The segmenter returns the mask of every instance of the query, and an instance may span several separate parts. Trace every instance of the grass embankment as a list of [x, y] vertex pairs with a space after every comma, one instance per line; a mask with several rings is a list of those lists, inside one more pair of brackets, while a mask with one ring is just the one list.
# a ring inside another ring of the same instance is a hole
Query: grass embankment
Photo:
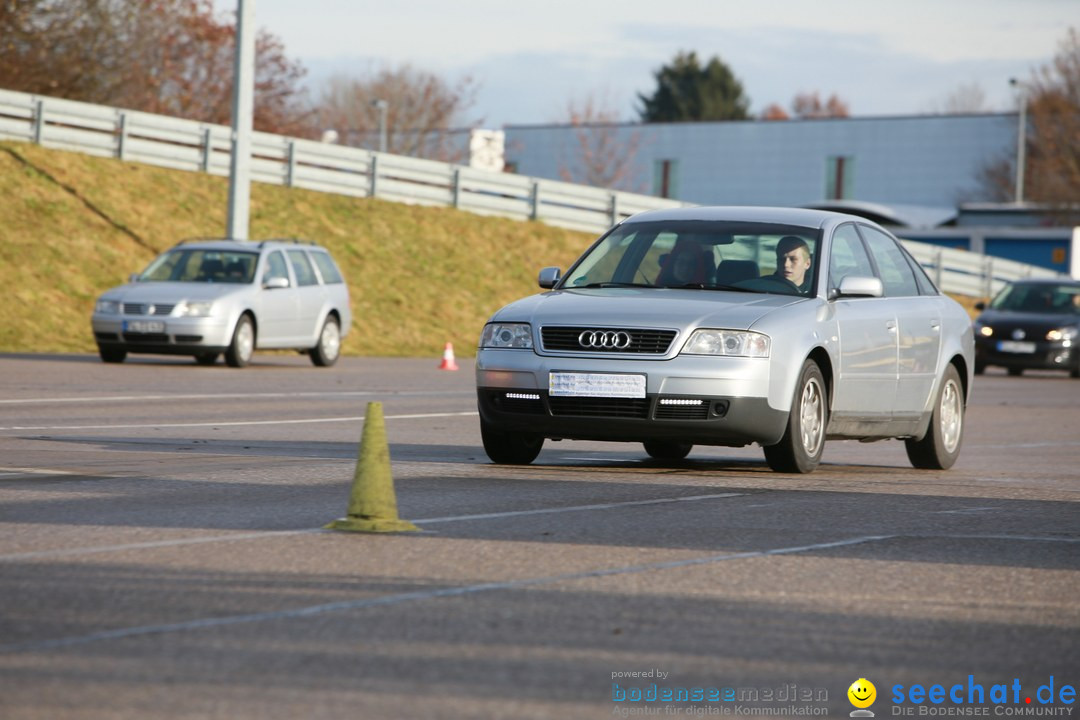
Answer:
[[[350, 285], [355, 323], [342, 351], [349, 355], [438, 357], [446, 342], [453, 342], [457, 355], [472, 356], [482, 324], [500, 305], [536, 291], [537, 269], [550, 264], [566, 268], [591, 241], [592, 236], [537, 223], [485, 217], [448, 208], [429, 208], [252, 183], [251, 191], [250, 238], [299, 237], [321, 243], [333, 253]], [[40, 148], [28, 143], [0, 142], [0, 284], [7, 292], [0, 306], [0, 352], [96, 352], [89, 321], [95, 299], [105, 289], [123, 283], [129, 274], [143, 269], [156, 254], [186, 237], [223, 235], [226, 224], [228, 181], [224, 178]]]

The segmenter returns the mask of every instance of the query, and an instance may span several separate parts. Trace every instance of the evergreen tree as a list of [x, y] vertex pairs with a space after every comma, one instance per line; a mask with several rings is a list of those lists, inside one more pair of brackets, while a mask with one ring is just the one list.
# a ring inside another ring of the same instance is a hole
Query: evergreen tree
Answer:
[[657, 83], [656, 89], [650, 97], [639, 93], [638, 97], [642, 104], [638, 112], [643, 122], [673, 122], [739, 120], [748, 119], [749, 99], [745, 96], [742, 84], [734, 75], [730, 68], [718, 57], [713, 56], [703, 68], [695, 52], [679, 52], [671, 63], [664, 66], [654, 73]]

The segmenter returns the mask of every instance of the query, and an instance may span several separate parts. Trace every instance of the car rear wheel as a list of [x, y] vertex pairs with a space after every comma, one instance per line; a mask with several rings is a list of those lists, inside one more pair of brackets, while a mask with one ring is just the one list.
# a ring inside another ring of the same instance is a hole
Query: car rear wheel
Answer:
[[823, 452], [828, 414], [828, 398], [823, 376], [817, 364], [812, 360], [807, 360], [800, 375], [784, 435], [778, 444], [764, 447], [765, 458], [770, 468], [777, 472], [788, 473], [808, 473], [817, 468]]
[[530, 434], [497, 430], [481, 419], [481, 433], [484, 449], [489, 458], [494, 462], [500, 464], [526, 465], [531, 463], [538, 455], [542, 448], [544, 439]]
[[195, 360], [199, 365], [206, 366], [211, 366], [215, 364], [220, 353], [200, 353], [195, 356]]
[[929, 429], [922, 440], [906, 440], [905, 445], [909, 459], [915, 468], [942, 470], [950, 468], [958, 457], [962, 438], [965, 407], [960, 375], [955, 366], [950, 364], [943, 375]]
[[685, 458], [693, 448], [692, 444], [673, 442], [675, 441], [651, 441], [642, 443], [647, 454], [651, 457], [658, 460], [673, 461], [681, 460]]
[[325, 321], [321, 331], [318, 344], [310, 352], [310, 357], [313, 364], [319, 367], [328, 367], [333, 365], [337, 360], [340, 354], [341, 333], [338, 320], [331, 315]]
[[126, 359], [127, 353], [124, 349], [108, 348], [99, 346], [99, 355], [102, 361], [106, 363], [122, 363]]
[[225, 354], [226, 363], [231, 367], [238, 368], [245, 367], [250, 361], [254, 351], [255, 343], [255, 332], [253, 323], [249, 315], [244, 315], [238, 320], [231, 343]]
[[1007, 370], [1009, 376], [1021, 376], [1025, 369], [1018, 367], [1009, 367]]

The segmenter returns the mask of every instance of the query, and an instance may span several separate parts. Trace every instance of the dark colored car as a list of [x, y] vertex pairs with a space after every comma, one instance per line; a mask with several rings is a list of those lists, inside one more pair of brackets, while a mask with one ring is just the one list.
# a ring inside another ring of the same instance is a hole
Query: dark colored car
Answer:
[[1010, 375], [1020, 375], [1026, 369], [1048, 369], [1069, 371], [1073, 378], [1080, 378], [1080, 281], [1042, 279], [1017, 281], [1007, 286], [986, 306], [981, 303], [975, 306], [982, 311], [974, 323], [975, 341], [975, 374], [981, 374], [989, 365], [1006, 367]]

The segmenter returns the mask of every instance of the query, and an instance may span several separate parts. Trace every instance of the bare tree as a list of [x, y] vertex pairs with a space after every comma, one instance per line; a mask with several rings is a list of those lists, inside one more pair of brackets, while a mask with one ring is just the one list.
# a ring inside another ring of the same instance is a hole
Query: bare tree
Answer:
[[[1030, 80], [1021, 85], [1027, 99], [1027, 131], [1024, 176], [1025, 200], [1046, 204], [1053, 208], [1060, 222], [1073, 223], [1080, 222], [1080, 93], [1080, 35], [1075, 28], [1070, 28], [1059, 45], [1058, 52], [1051, 63], [1038, 69]], [[1005, 157], [985, 167], [980, 178], [984, 191], [993, 198], [1003, 200], [1012, 199], [1015, 174], [1015, 157]]]
[[941, 103], [935, 103], [930, 111], [941, 114], [964, 114], [986, 112], [988, 109], [986, 95], [981, 85], [977, 81], [960, 85], [950, 92]]
[[378, 146], [379, 120], [376, 101], [384, 101], [386, 105], [387, 150], [391, 153], [459, 162], [466, 151], [464, 147], [454, 147], [451, 141], [455, 126], [461, 128], [470, 124], [464, 117], [474, 103], [476, 87], [470, 77], [453, 84], [434, 74], [406, 64], [396, 68], [381, 70], [366, 77], [358, 78], [341, 75], [333, 76], [322, 89], [318, 105], [317, 116], [322, 128], [335, 130], [345, 145], [373, 148]]
[[791, 104], [793, 114], [800, 119], [831, 118], [841, 118], [850, 116], [848, 105], [835, 94], [831, 95], [823, 104], [817, 91], [810, 93], [800, 93], [796, 95]]
[[[231, 113], [235, 21], [215, 16], [212, 0], [2, 0], [0, 8], [0, 86], [21, 91], [111, 105], [217, 123], [228, 123]], [[261, 30], [257, 35], [254, 123], [257, 129], [269, 132], [311, 135], [310, 110], [300, 83], [305, 73], [301, 65], [286, 58], [281, 40]]]
[[789, 120], [790, 116], [781, 106], [775, 103], [772, 103], [763, 110], [760, 117], [763, 120]]
[[563, 180], [599, 187], [637, 192], [644, 191], [635, 181], [637, 156], [642, 140], [641, 134], [637, 129], [621, 134], [618, 114], [607, 97], [599, 97], [593, 94], [580, 101], [573, 100], [568, 103], [565, 114], [566, 122], [574, 129], [572, 158], [560, 158], [559, 173]]

